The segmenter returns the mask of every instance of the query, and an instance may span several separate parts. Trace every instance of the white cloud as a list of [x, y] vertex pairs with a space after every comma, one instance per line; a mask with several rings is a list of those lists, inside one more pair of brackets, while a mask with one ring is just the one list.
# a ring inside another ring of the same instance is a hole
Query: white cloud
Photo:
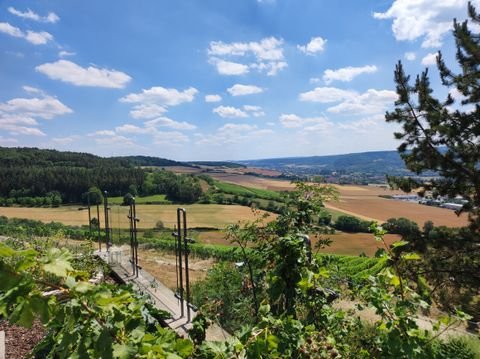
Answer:
[[237, 108], [229, 106], [220, 106], [213, 109], [213, 112], [218, 114], [220, 117], [225, 118], [243, 118], [248, 117], [247, 113]]
[[361, 94], [354, 91], [328, 87], [318, 87], [311, 91], [303, 93], [301, 93], [299, 97], [301, 101], [324, 103], [341, 102], [337, 105], [329, 108], [326, 110], [333, 113], [371, 113], [382, 112], [397, 100], [397, 95], [394, 91], [369, 89], [365, 92]]
[[135, 105], [131, 111], [130, 112], [131, 117], [135, 118], [136, 119], [149, 119], [160, 116], [166, 112], [167, 110], [166, 108], [155, 104], [147, 104], [149, 103], [145, 104]]
[[299, 128], [304, 127], [304, 130], [311, 132], [320, 131], [325, 131], [330, 129], [333, 125], [329, 120], [323, 117], [319, 117], [303, 118], [297, 115], [293, 114], [282, 114], [280, 117], [280, 122], [284, 128]]
[[210, 43], [210, 48], [208, 49], [208, 53], [213, 56], [244, 56], [251, 53], [259, 60], [277, 61], [283, 59], [283, 50], [281, 47], [283, 40], [271, 37], [263, 39], [259, 42], [237, 43], [224, 43], [221, 41], [214, 41]]
[[299, 94], [299, 99], [302, 101], [312, 102], [325, 103], [335, 102], [347, 99], [355, 96], [355, 93], [351, 91], [345, 90], [340, 89], [332, 87], [318, 87], [314, 89], [314, 90]]
[[265, 116], [265, 112], [261, 109], [263, 108], [259, 106], [248, 105], [244, 105], [242, 109], [249, 113], [249, 115], [256, 117], [260, 117]]
[[432, 65], [436, 65], [436, 58], [438, 54], [436, 53], [430, 53], [428, 54], [422, 58], [422, 64], [426, 66]]
[[44, 31], [40, 32], [27, 31], [27, 33], [25, 37], [25, 39], [33, 44], [37, 45], [41, 45], [45, 44], [49, 41], [53, 40], [53, 36], [49, 33]]
[[0, 136], [0, 145], [3, 146], [7, 146], [16, 145], [18, 142], [18, 140], [14, 138], [6, 138], [2, 136]]
[[176, 131], [167, 131], [163, 132], [157, 131], [153, 139], [153, 143], [157, 145], [161, 145], [165, 144], [170, 146], [173, 145], [178, 145], [183, 144], [189, 142], [189, 137], [184, 134], [180, 132]]
[[440, 1], [422, 0], [395, 0], [389, 9], [383, 13], [377, 12], [373, 14], [374, 18], [379, 19], [393, 19], [392, 30], [396, 39], [400, 41], [410, 41], [423, 38], [422, 47], [427, 48], [442, 46], [443, 37], [452, 27], [453, 18], [461, 19], [465, 17], [467, 0], [444, 0]]
[[234, 132], [251, 131], [257, 129], [257, 126], [255, 125], [243, 124], [239, 124], [227, 123], [217, 130], [220, 132]]
[[70, 52], [65, 50], [61, 50], [58, 54], [58, 56], [63, 58], [64, 57], [73, 56], [77, 54], [74, 52]]
[[[261, 72], [266, 71], [269, 76], [275, 75], [288, 64], [284, 61], [283, 48], [283, 40], [273, 37], [265, 38], [258, 42], [241, 42], [225, 43], [221, 41], [212, 41], [207, 51], [209, 58], [209, 62], [217, 67], [217, 71], [221, 74], [226, 75], [239, 75], [247, 73], [250, 68], [255, 69]], [[232, 62], [227, 60], [232, 57], [244, 58], [247, 63]]]
[[261, 93], [265, 90], [257, 86], [252, 85], [248, 85], [236, 84], [226, 90], [233, 96], [238, 96], [254, 94]]
[[43, 94], [42, 90], [39, 89], [31, 86], [27, 86], [27, 85], [22, 87], [27, 93], [38, 94]]
[[220, 95], [214, 94], [210, 94], [205, 96], [205, 102], [210, 102], [208, 103], [215, 102], [219, 102], [223, 99], [222, 98]]
[[0, 124], [0, 129], [7, 130], [10, 134], [15, 135], [37, 136], [43, 137], [47, 135], [44, 132], [37, 128], [33, 127], [18, 126], [10, 125], [4, 125]]
[[40, 65], [35, 68], [37, 71], [46, 75], [51, 79], [58, 80], [78, 86], [102, 87], [107, 88], [124, 88], [131, 79], [131, 77], [124, 73], [119, 71], [91, 66], [84, 68], [71, 61], [65, 60], [59, 60], [53, 63], [47, 63]]
[[324, 51], [325, 45], [327, 41], [321, 37], [313, 37], [309, 43], [303, 46], [299, 45], [296, 45], [298, 49], [306, 54], [311, 55], [322, 52]]
[[57, 99], [50, 96], [45, 96], [41, 98], [14, 98], [4, 103], [0, 103], [0, 116], [4, 117], [12, 114], [35, 118], [51, 119], [57, 116], [68, 114], [73, 112], [73, 111]]
[[29, 30], [25, 33], [18, 28], [13, 26], [8, 23], [0, 22], [0, 31], [11, 36], [24, 39], [35, 45], [42, 45], [48, 42], [53, 40], [53, 36], [49, 33], [44, 31], [40, 32], [35, 32]]
[[222, 75], [241, 75], [245, 74], [249, 72], [249, 67], [246, 65], [239, 63], [227, 61], [222, 60], [214, 58], [215, 59], [211, 59], [211, 63], [214, 63], [216, 67], [218, 73]]
[[0, 32], [2, 32], [11, 36], [20, 38], [24, 37], [24, 33], [18, 28], [13, 26], [8, 23], [0, 22]]
[[23, 12], [12, 7], [8, 7], [8, 11], [12, 14], [22, 18], [31, 20], [39, 22], [50, 23], [55, 23], [59, 21], [60, 19], [55, 13], [51, 12], [48, 13], [47, 16], [41, 16], [29, 9], [26, 10], [28, 11]]
[[95, 142], [100, 145], [104, 145], [123, 146], [131, 147], [135, 146], [134, 142], [130, 139], [126, 137], [121, 135], [117, 135], [115, 131], [111, 130], [99, 130], [94, 132], [87, 135], [87, 136], [94, 137]]
[[179, 130], [192, 130], [197, 128], [196, 126], [190, 123], [184, 121], [180, 122], [171, 119], [166, 117], [161, 117], [156, 119], [145, 122], [145, 126], [150, 128], [161, 127], [166, 127]]
[[360, 67], [354, 67], [350, 66], [342, 68], [335, 70], [328, 69], [324, 71], [323, 79], [327, 85], [328, 84], [336, 80], [344, 82], [348, 82], [353, 80], [357, 76], [366, 73], [374, 73], [377, 71], [377, 67], [374, 65], [368, 65]]
[[399, 98], [395, 91], [370, 89], [362, 94], [357, 94], [353, 97], [347, 99], [335, 106], [328, 108], [327, 111], [333, 113], [351, 113], [355, 114], [364, 113], [380, 113], [384, 111], [393, 104]]
[[95, 142], [100, 145], [105, 145], [110, 146], [114, 145], [131, 147], [135, 146], [134, 142], [130, 139], [124, 136], [112, 135], [114, 136], [110, 136], [95, 138]]
[[151, 87], [150, 89], [145, 89], [140, 93], [132, 93], [120, 99], [121, 102], [130, 103], [155, 104], [162, 106], [175, 106], [184, 103], [193, 101], [195, 96], [198, 92], [196, 88], [191, 87], [183, 91], [179, 91], [175, 89], [171, 88], [166, 88], [159, 86], [155, 87]]
[[289, 65], [285, 62], [283, 61], [279, 61], [277, 62], [261, 62], [253, 64], [250, 65], [251, 68], [256, 69], [261, 72], [266, 71], [268, 76], [274, 76], [281, 70], [287, 67]]
[[76, 141], [81, 139], [81, 136], [77, 135], [72, 135], [70, 136], [53, 138], [52, 141], [60, 145], [64, 145], [69, 144]]
[[221, 127], [213, 134], [204, 135], [202, 134], [196, 134], [197, 139], [196, 143], [202, 145], [216, 145], [214, 146], [229, 144], [235, 144], [258, 139], [273, 133], [272, 129], [259, 129], [256, 125], [228, 123]]
[[16, 114], [0, 113], [0, 124], [5, 125], [20, 125], [37, 126], [39, 123], [33, 118], [26, 115], [20, 114]]
[[99, 130], [97, 131], [96, 131], [87, 135], [88, 136], [94, 137], [97, 136], [115, 136], [115, 131], [109, 130]]
[[376, 128], [385, 122], [385, 118], [383, 114], [378, 115], [374, 116], [354, 121], [343, 123], [338, 124], [338, 126], [341, 130], [345, 130], [352, 131], [358, 133], [368, 133], [372, 131], [372, 129]]
[[147, 134], [152, 131], [148, 128], [145, 128], [139, 127], [135, 125], [128, 124], [124, 124], [124, 125], [116, 127], [115, 130], [116, 133], [123, 133], [142, 134]]
[[406, 52], [404, 55], [405, 59], [409, 61], [414, 61], [416, 58], [416, 54], [413, 52]]

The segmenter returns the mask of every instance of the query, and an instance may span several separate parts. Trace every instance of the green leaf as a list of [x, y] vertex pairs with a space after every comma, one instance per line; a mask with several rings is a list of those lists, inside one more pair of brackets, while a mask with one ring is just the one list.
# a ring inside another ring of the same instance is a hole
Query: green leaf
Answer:
[[41, 321], [45, 324], [49, 321], [49, 311], [47, 299], [43, 297], [36, 296], [31, 298], [30, 302], [34, 312], [38, 315], [39, 315]]
[[275, 351], [278, 347], [280, 341], [278, 337], [274, 335], [270, 334], [269, 336], [268, 334], [267, 340], [269, 351]]
[[404, 241], [396, 241], [398, 242], [394, 242], [392, 245], [393, 248], [401, 247], [406, 245], [410, 242]]
[[48, 259], [47, 263], [43, 267], [44, 271], [51, 273], [60, 277], [64, 277], [67, 275], [67, 271], [72, 271], [73, 269], [70, 262], [72, 258], [71, 254], [68, 250], [64, 249], [61, 250], [57, 248], [50, 248], [47, 253], [47, 257]]
[[400, 284], [400, 279], [397, 275], [393, 275], [390, 281], [390, 284], [395, 285], [393, 286], [398, 287]]
[[136, 352], [135, 348], [129, 345], [123, 344], [114, 344], [113, 347], [113, 356], [114, 358], [123, 359], [128, 359], [133, 357], [136, 353]]
[[80, 293], [85, 293], [89, 291], [95, 287], [90, 283], [82, 281], [83, 282], [78, 282], [78, 284], [74, 287], [75, 291], [79, 292]]
[[415, 253], [407, 253], [402, 256], [402, 259], [407, 260], [420, 260], [421, 258], [419, 254]]
[[19, 304], [17, 306], [10, 317], [10, 320], [15, 323], [19, 325], [24, 327], [29, 328], [31, 327], [34, 319], [34, 315], [31, 304], [25, 300], [24, 300]]
[[188, 357], [192, 354], [193, 350], [193, 344], [190, 340], [186, 339], [178, 339], [175, 344], [175, 350], [180, 356], [184, 357]]
[[2, 243], [0, 243], [0, 257], [10, 257], [14, 255], [15, 255], [16, 251]]

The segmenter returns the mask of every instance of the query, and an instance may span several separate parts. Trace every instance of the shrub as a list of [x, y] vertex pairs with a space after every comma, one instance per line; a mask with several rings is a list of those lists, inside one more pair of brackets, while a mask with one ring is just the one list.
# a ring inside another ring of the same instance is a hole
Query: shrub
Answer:
[[354, 233], [359, 232], [368, 233], [369, 231], [370, 222], [362, 220], [356, 217], [350, 216], [340, 216], [337, 220], [334, 225], [335, 229], [347, 232], [352, 232]]

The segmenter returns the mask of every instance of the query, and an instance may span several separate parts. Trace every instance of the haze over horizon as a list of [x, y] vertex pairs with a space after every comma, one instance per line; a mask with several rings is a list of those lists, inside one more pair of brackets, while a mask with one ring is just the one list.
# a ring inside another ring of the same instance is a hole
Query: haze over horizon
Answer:
[[140, 4], [123, 0], [89, 3], [77, 0], [67, 2], [56, 0], [44, 2], [7, 0], [0, 3], [0, 146], [24, 146], [94, 153], [103, 156], [139, 154], [179, 160], [240, 160], [341, 154], [395, 149], [398, 144], [392, 137], [396, 127], [383, 121], [385, 111], [391, 109], [396, 98], [393, 71], [398, 59], [404, 63], [406, 72], [414, 76], [428, 66], [436, 94], [446, 97], [446, 90], [441, 87], [435, 63], [435, 53], [441, 50], [448, 65], [455, 69], [455, 49], [451, 33], [453, 18], [464, 20], [467, 14], [467, 0], [415, 0], [347, 1], [341, 2], [321, 1], [249, 0], [229, 3], [221, 0], [172, 2], [145, 1]]

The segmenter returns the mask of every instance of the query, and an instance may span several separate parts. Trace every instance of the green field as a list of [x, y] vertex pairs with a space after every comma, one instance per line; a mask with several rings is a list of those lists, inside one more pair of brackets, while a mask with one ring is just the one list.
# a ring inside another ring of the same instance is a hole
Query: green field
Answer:
[[[154, 195], [142, 197], [136, 197], [136, 203], [139, 204], [171, 204], [171, 201], [170, 201], [166, 199], [166, 195], [162, 194], [157, 194], [159, 195]], [[123, 202], [123, 197], [119, 196], [117, 197], [111, 197], [107, 200], [110, 202], [108, 203], [121, 205]]]
[[269, 190], [246, 187], [240, 185], [224, 182], [216, 181], [214, 186], [224, 193], [240, 196], [249, 197], [256, 197], [269, 200], [281, 200], [283, 196], [279, 193], [274, 191]]

